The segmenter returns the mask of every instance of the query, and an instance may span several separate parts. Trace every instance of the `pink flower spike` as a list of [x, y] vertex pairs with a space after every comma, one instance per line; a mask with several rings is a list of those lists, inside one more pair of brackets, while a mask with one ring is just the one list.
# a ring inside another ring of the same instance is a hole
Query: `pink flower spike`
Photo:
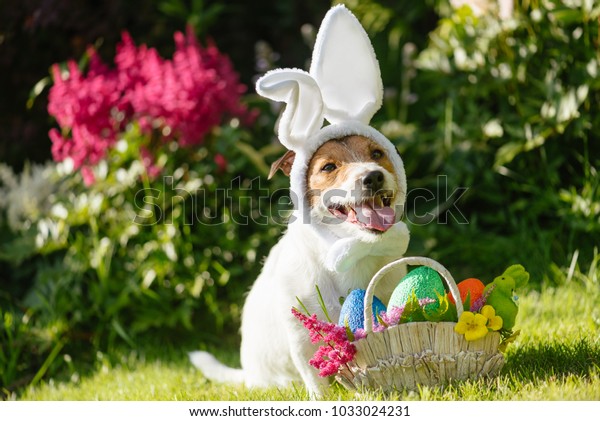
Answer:
[[[182, 147], [197, 146], [219, 125], [231, 117], [238, 117], [242, 121], [253, 117], [254, 111], [249, 111], [239, 100], [246, 88], [241, 83], [228, 58], [219, 52], [212, 42], [204, 49], [189, 26], [184, 34], [178, 32], [174, 36], [176, 50], [171, 59], [163, 59], [155, 49], [143, 45], [137, 46], [129, 34], [124, 31], [114, 59], [115, 67], [111, 68], [103, 63], [94, 49], [90, 47], [87, 52], [90, 58], [87, 74], [79, 69], [77, 63], [71, 60], [67, 63], [68, 75], [65, 79], [58, 65], [51, 66], [54, 83], [49, 94], [48, 111], [56, 120], [61, 130], [52, 130], [49, 135], [52, 142], [53, 159], [57, 162], [71, 157], [76, 169], [92, 167], [105, 157], [129, 123], [136, 122], [144, 135], [157, 138], [159, 147], [174, 140]], [[226, 158], [218, 155], [213, 159], [222, 170], [226, 165]], [[146, 165], [150, 174], [158, 175], [161, 170], [153, 165]], [[85, 170], [86, 183], [93, 182], [89, 170]]]
[[355, 346], [349, 341], [344, 327], [338, 326], [332, 323], [325, 322], [318, 320], [316, 314], [310, 316], [300, 313], [297, 309], [292, 308], [292, 314], [308, 329], [312, 343], [316, 343], [321, 341], [325, 344], [320, 346], [313, 356], [309, 361], [309, 364], [319, 370], [319, 376], [326, 377], [335, 374], [339, 371], [341, 367], [352, 361], [356, 352]]

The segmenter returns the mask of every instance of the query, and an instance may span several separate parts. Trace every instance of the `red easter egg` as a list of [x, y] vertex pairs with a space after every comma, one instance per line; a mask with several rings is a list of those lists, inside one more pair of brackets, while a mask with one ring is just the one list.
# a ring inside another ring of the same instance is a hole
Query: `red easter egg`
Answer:
[[[482, 296], [485, 286], [479, 279], [473, 278], [468, 278], [458, 283], [457, 286], [459, 290], [462, 302], [464, 303], [466, 299], [468, 293], [470, 293], [470, 303], [472, 304]], [[449, 301], [455, 304], [455, 300], [449, 292], [448, 297]]]

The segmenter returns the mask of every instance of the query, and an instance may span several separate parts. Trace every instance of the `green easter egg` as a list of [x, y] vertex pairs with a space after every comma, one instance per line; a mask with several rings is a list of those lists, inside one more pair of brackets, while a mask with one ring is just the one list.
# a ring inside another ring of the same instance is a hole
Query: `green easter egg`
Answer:
[[435, 311], [439, 308], [439, 303], [437, 298], [436, 291], [441, 295], [445, 295], [445, 290], [444, 285], [438, 273], [434, 270], [426, 266], [422, 266], [409, 272], [400, 282], [392, 294], [387, 307], [390, 309], [393, 307], [402, 307], [407, 303], [414, 289], [417, 299], [430, 298], [436, 300], [434, 303], [427, 304], [424, 308], [428, 313]]

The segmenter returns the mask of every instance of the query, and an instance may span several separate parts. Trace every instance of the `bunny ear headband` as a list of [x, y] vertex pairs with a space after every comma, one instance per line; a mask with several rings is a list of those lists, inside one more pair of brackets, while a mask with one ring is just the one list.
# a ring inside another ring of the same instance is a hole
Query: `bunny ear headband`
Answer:
[[280, 120], [278, 134], [283, 145], [294, 151], [312, 146], [311, 137], [322, 127], [324, 118], [333, 124], [351, 121], [357, 121], [367, 125], [374, 114], [381, 107], [383, 90], [379, 67], [369, 38], [358, 21], [343, 5], [331, 9], [325, 17], [318, 32], [309, 73], [298, 69], [275, 69], [264, 76], [257, 82], [257, 91], [260, 95], [276, 101], [286, 102], [287, 106]]
[[[298, 69], [276, 69], [267, 73], [257, 81], [256, 89], [259, 94], [269, 99], [287, 104], [279, 122], [278, 135], [282, 144], [297, 154], [289, 176], [297, 217], [303, 220], [310, 212], [306, 197], [306, 172], [310, 159], [319, 146], [329, 140], [352, 135], [359, 135], [372, 139], [382, 146], [394, 164], [400, 187], [398, 203], [405, 203], [406, 181], [403, 164], [392, 143], [378, 131], [368, 125], [373, 116], [382, 105], [383, 89], [379, 66], [372, 46], [367, 34], [355, 16], [342, 4], [330, 9], [324, 18], [317, 36], [309, 72]], [[330, 125], [322, 127], [326, 118]], [[327, 237], [332, 234], [320, 232]]]

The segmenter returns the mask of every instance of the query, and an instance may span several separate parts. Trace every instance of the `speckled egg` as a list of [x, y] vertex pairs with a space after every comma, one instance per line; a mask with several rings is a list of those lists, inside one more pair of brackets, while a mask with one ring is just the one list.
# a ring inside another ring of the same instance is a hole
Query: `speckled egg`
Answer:
[[437, 298], [436, 291], [441, 295], [446, 295], [444, 285], [438, 273], [434, 270], [426, 266], [422, 266], [411, 271], [402, 279], [392, 294], [387, 308], [398, 307], [403, 307], [409, 299], [414, 289], [414, 291], [418, 299], [429, 298], [436, 300], [434, 303], [427, 304], [424, 308], [427, 312], [436, 311], [440, 305]]
[[[364, 306], [365, 290], [361, 289], [355, 289], [347, 296], [342, 306], [338, 323], [338, 325], [343, 326], [348, 325], [352, 332], [355, 332], [357, 328], [364, 329]], [[372, 310], [374, 315], [376, 315], [387, 309], [378, 297], [373, 296]], [[374, 323], [377, 324], [376, 318]]]

